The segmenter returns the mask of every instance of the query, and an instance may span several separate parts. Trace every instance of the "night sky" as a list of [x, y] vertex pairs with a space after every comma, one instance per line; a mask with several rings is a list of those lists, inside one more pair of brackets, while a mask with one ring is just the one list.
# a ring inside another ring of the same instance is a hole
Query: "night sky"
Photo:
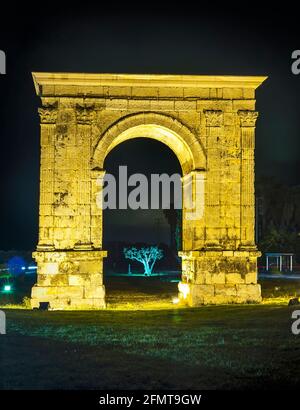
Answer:
[[[38, 217], [39, 143], [39, 121], [37, 111], [39, 100], [36, 96], [31, 76], [31, 71], [121, 73], [138, 73], [232, 75], [268, 75], [269, 79], [257, 90], [257, 108], [260, 113], [256, 135], [256, 174], [273, 176], [285, 184], [299, 184], [300, 122], [300, 77], [291, 73], [291, 55], [293, 50], [300, 49], [300, 37], [296, 12], [285, 13], [281, 10], [263, 13], [250, 4], [246, 11], [223, 12], [214, 10], [182, 10], [176, 13], [165, 10], [150, 10], [132, 13], [112, 10], [100, 13], [84, 14], [84, 6], [78, 7], [83, 14], [75, 15], [63, 13], [59, 16], [46, 16], [51, 5], [47, 4], [43, 15], [19, 16], [2, 15], [0, 30], [0, 48], [7, 54], [7, 75], [0, 75], [0, 133], [1, 143], [0, 172], [0, 249], [33, 249], [37, 241]], [[139, 157], [138, 171], [154, 172], [153, 161], [149, 161], [149, 152], [155, 157], [155, 167], [174, 173], [178, 165], [176, 158], [165, 148], [160, 156], [160, 143], [139, 140], [126, 143], [111, 153], [110, 166], [115, 166], [115, 162], [125, 157], [134, 165]], [[132, 227], [138, 230], [141, 223], [138, 217]]]

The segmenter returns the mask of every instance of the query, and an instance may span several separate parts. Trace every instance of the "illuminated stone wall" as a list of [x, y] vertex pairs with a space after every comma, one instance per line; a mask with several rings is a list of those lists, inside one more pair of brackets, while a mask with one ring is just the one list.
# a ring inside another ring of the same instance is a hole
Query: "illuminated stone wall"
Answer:
[[[143, 137], [154, 138], [168, 145], [177, 155], [183, 169], [183, 184], [188, 183], [193, 185], [193, 197], [201, 211], [193, 220], [186, 202], [183, 209], [182, 280], [179, 293], [181, 300], [193, 305], [206, 303], [257, 302], [261, 300], [256, 263], [258, 254], [254, 241], [254, 152], [256, 112], [255, 107], [255, 90], [265, 78], [259, 77], [232, 77], [136, 75], [68, 74], [33, 73], [37, 93], [40, 97], [41, 147], [39, 242], [34, 256], [38, 265], [38, 280], [32, 291], [32, 307], [38, 307], [40, 302], [49, 302], [52, 309], [78, 309], [105, 307], [105, 290], [103, 284], [103, 259], [107, 254], [102, 248], [102, 212], [95, 202], [101, 188], [99, 182], [105, 173], [103, 166], [106, 155], [118, 144], [132, 138]], [[196, 189], [196, 181], [200, 181], [200, 191]]]

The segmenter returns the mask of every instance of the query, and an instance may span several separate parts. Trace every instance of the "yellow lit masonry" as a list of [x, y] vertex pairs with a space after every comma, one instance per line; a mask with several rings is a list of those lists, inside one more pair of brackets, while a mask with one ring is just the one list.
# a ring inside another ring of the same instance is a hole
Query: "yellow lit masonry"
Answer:
[[[107, 154], [120, 143], [141, 136], [159, 140], [173, 150], [181, 164], [184, 184], [187, 180], [192, 186], [194, 205], [202, 210], [195, 218], [191, 218], [191, 210], [183, 200], [182, 241], [182, 277], [179, 287], [179, 300], [191, 306], [206, 304], [261, 302], [260, 286], [257, 282], [257, 258], [260, 254], [257, 250], [254, 237], [254, 161], [255, 127], [258, 114], [255, 110], [255, 90], [267, 77], [163, 75], [84, 74], [66, 73], [33, 73], [36, 91], [41, 100], [40, 116], [41, 136], [39, 242], [34, 257], [38, 266], [37, 284], [32, 289], [31, 307], [38, 307], [40, 302], [49, 302], [50, 309], [96, 309], [105, 307], [105, 289], [103, 283], [103, 260], [107, 253], [102, 248], [102, 211], [96, 202], [100, 189], [99, 182], [106, 172], [103, 166]], [[195, 188], [197, 184], [201, 187], [200, 192]]]

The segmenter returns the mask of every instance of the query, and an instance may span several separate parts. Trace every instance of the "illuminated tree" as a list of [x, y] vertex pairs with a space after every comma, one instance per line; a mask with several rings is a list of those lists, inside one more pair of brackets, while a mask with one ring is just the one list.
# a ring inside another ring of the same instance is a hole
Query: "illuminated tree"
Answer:
[[143, 264], [144, 268], [144, 275], [149, 276], [153, 273], [152, 272], [154, 265], [156, 261], [162, 259], [163, 255], [163, 253], [161, 249], [160, 249], [156, 246], [152, 246], [150, 247], [138, 249], [134, 247], [128, 248], [124, 248], [123, 252], [126, 259], [135, 260]]

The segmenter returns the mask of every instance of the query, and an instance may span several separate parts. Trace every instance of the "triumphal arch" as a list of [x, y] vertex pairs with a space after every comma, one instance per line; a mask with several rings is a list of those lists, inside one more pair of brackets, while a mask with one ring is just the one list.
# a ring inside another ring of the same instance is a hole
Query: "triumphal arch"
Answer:
[[79, 74], [71, 73], [34, 73], [33, 77], [37, 94], [41, 100], [39, 111], [41, 127], [39, 242], [34, 256], [38, 267], [37, 283], [32, 290], [32, 307], [39, 307], [41, 302], [49, 302], [49, 309], [89, 309], [105, 307], [105, 289], [103, 283], [103, 260], [107, 253], [102, 247], [102, 210], [96, 202], [105, 172], [104, 161], [108, 153], [121, 142], [138, 137], [154, 138], [169, 146], [179, 159], [182, 169], [182, 181], [191, 185], [193, 200], [190, 207], [199, 207], [195, 213], [183, 202], [182, 239], [182, 279], [179, 285], [179, 299], [193, 306], [205, 304], [257, 302], [261, 300], [260, 286], [257, 282], [257, 250], [254, 237], [254, 162], [255, 126], [258, 114], [255, 110], [255, 89], [267, 78], [263, 77], [168, 75]]

